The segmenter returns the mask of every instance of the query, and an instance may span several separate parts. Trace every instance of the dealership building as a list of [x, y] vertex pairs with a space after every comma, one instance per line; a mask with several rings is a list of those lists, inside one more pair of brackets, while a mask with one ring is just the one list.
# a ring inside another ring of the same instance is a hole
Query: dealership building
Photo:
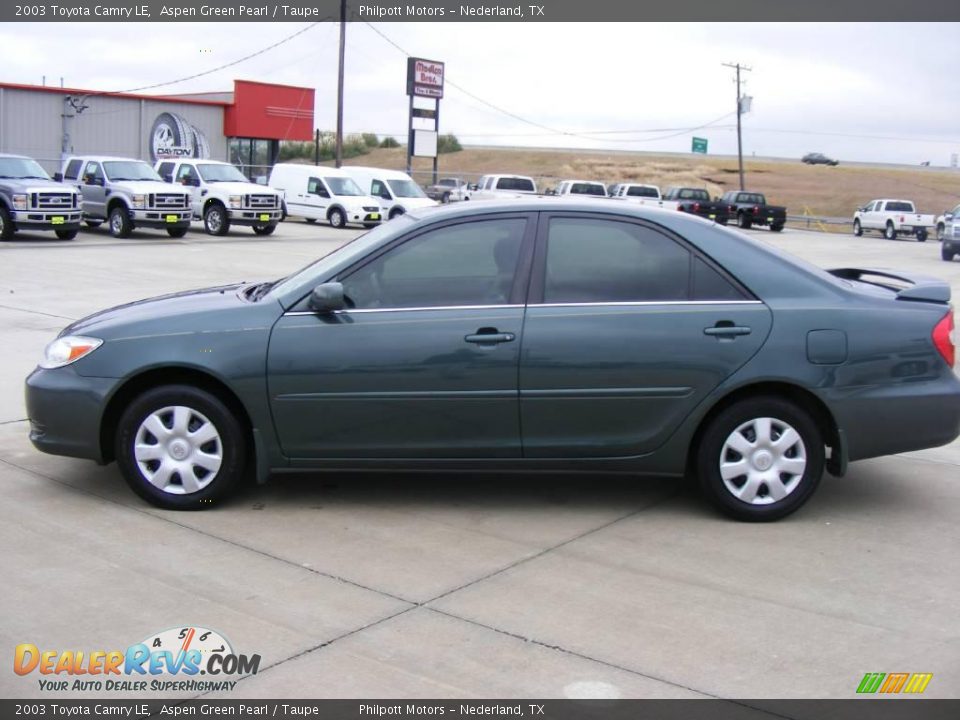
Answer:
[[263, 175], [277, 160], [281, 140], [311, 141], [314, 135], [314, 89], [235, 79], [233, 91], [165, 96], [106, 92], [59, 87], [0, 83], [0, 152], [35, 157], [51, 174], [59, 170], [65, 157], [74, 154], [106, 155], [138, 158], [152, 163], [163, 157], [194, 157], [229, 161], [241, 167], [251, 178]]

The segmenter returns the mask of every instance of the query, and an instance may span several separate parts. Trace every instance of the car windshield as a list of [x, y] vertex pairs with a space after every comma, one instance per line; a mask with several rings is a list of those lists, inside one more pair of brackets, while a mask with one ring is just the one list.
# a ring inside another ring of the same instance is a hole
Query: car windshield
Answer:
[[198, 164], [199, 172], [203, 180], [208, 183], [221, 182], [248, 182], [247, 178], [241, 173], [239, 169], [232, 165], [222, 164]]
[[390, 187], [394, 195], [404, 198], [420, 198], [426, 196], [418, 185], [411, 180], [401, 179], [388, 179], [387, 183]]
[[532, 180], [528, 178], [516, 177], [502, 177], [497, 180], [496, 189], [501, 190], [505, 190], [531, 192], [535, 192], [535, 186]]
[[570, 194], [578, 194], [598, 196], [606, 196], [606, 191], [603, 185], [591, 183], [573, 183], [570, 189]]
[[113, 181], [148, 180], [154, 180], [159, 181], [160, 177], [147, 163], [139, 161], [105, 161], [103, 165], [107, 178]]
[[42, 179], [49, 180], [50, 178], [44, 169], [35, 161], [28, 158], [7, 157], [5, 158], [0, 158], [0, 177], [11, 179]]
[[333, 194], [339, 196], [360, 196], [364, 194], [358, 185], [352, 179], [344, 177], [324, 177], [325, 182]]

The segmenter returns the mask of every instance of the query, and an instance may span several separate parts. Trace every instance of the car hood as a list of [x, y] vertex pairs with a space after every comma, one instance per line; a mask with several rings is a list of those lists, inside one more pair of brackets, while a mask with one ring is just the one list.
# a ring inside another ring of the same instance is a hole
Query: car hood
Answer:
[[104, 339], [158, 332], [158, 323], [164, 332], [204, 331], [203, 322], [197, 322], [197, 315], [255, 305], [242, 298], [238, 292], [245, 284], [228, 285], [181, 292], [135, 301], [100, 311], [74, 322], [62, 331], [60, 335], [88, 335]]
[[71, 185], [68, 185], [50, 180], [34, 179], [10, 179], [0, 178], [0, 186], [6, 187], [15, 192], [75, 192], [75, 188]]
[[113, 186], [127, 190], [133, 194], [166, 193], [177, 192], [183, 194], [189, 194], [186, 190], [161, 181], [143, 180], [139, 181], [120, 181], [111, 183]]
[[436, 201], [427, 197], [396, 197], [395, 203], [404, 205], [409, 208], [433, 207], [437, 205]]
[[237, 181], [219, 182], [207, 183], [207, 187], [211, 190], [232, 194], [258, 194], [279, 195], [280, 193], [271, 187]]

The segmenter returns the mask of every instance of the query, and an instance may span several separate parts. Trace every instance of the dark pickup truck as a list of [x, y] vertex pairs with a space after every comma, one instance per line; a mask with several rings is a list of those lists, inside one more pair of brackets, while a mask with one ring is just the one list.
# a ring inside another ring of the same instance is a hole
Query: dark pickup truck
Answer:
[[663, 195], [661, 207], [665, 209], [674, 209], [692, 214], [712, 220], [725, 226], [730, 218], [728, 205], [711, 200], [708, 190], [701, 188], [679, 187], [669, 187]]
[[747, 229], [754, 225], [768, 226], [771, 231], [780, 232], [786, 223], [787, 209], [782, 206], [767, 205], [765, 196], [761, 193], [741, 191], [729, 191], [720, 198], [720, 202], [726, 204], [729, 208], [730, 215], [736, 218], [738, 226], [743, 229]]

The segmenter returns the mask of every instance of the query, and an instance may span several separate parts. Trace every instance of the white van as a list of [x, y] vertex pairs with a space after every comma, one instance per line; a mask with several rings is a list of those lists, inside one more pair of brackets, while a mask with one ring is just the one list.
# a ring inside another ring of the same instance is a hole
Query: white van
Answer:
[[401, 171], [368, 167], [346, 166], [341, 169], [357, 182], [363, 190], [379, 202], [387, 219], [391, 219], [413, 209], [438, 205], [435, 201], [429, 198], [415, 181], [407, 174]]
[[382, 221], [382, 213], [379, 203], [368, 195], [359, 185], [341, 170], [328, 167], [296, 164], [276, 164], [269, 175], [268, 185], [283, 194], [282, 214], [284, 218], [289, 215], [303, 217], [309, 222], [326, 219], [333, 228], [343, 228], [349, 223], [361, 224], [369, 229]]

